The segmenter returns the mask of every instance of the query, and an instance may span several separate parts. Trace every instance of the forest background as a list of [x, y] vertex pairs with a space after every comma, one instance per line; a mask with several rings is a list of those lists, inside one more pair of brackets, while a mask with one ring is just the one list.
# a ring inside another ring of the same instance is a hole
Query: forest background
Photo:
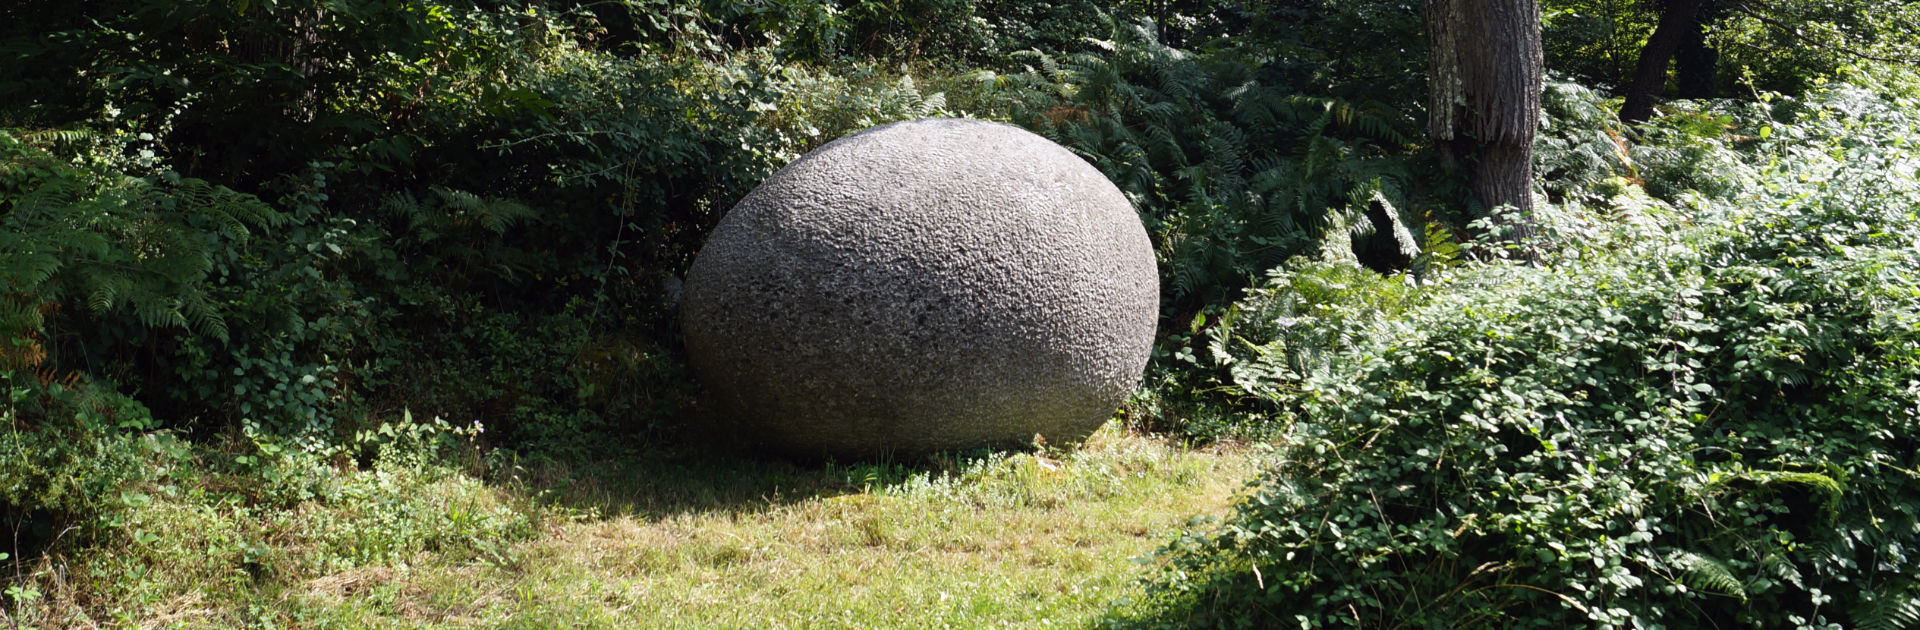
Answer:
[[[657, 473], [658, 463], [717, 458], [676, 334], [678, 278], [725, 209], [777, 168], [831, 139], [892, 120], [959, 115], [1018, 124], [1067, 146], [1108, 175], [1141, 213], [1162, 268], [1162, 325], [1144, 386], [1115, 419], [1119, 432], [1193, 445], [1254, 444], [1266, 454], [1252, 489], [1221, 522], [1186, 527], [1141, 574], [1140, 590], [1102, 614], [1109, 625], [1365, 627], [1507, 625], [1886, 627], [1920, 626], [1920, 455], [1920, 187], [1915, 180], [1920, 6], [1895, 1], [1565, 0], [1505, 3], [1538, 11], [1545, 71], [1525, 202], [1505, 212], [1478, 202], [1468, 173], [1480, 163], [1430, 138], [1429, 7], [1407, 0], [1168, 0], [1036, 3], [981, 0], [46, 2], [0, 6], [0, 415], [0, 513], [13, 541], [5, 593], [8, 618], [52, 625], [155, 624], [156, 604], [217, 582], [208, 624], [325, 625], [264, 603], [322, 575], [405, 563], [422, 553], [500, 567], [557, 512], [604, 480]], [[426, 488], [493, 498], [421, 506], [408, 501]], [[944, 474], [922, 461], [872, 467], [895, 477]]]

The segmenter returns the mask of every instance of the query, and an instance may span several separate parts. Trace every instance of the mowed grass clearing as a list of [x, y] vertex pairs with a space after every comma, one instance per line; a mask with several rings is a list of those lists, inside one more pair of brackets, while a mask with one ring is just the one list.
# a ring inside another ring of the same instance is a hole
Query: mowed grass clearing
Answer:
[[[445, 561], [426, 556], [399, 565], [362, 567], [319, 577], [280, 592], [280, 619], [311, 627], [490, 628], [887, 628], [1076, 627], [1097, 618], [1113, 600], [1134, 594], [1147, 568], [1138, 562], [1198, 515], [1219, 515], [1258, 467], [1259, 453], [1232, 445], [1193, 449], [1108, 427], [1074, 453], [994, 455], [948, 465], [875, 465], [796, 468], [780, 465], [742, 471], [733, 479], [640, 479], [634, 495], [603, 489], [601, 498], [626, 515], [552, 520], [539, 537], [477, 560]], [[754, 501], [716, 500], [752, 487], [768, 493]], [[650, 491], [686, 494], [691, 487], [701, 498], [647, 496]]]

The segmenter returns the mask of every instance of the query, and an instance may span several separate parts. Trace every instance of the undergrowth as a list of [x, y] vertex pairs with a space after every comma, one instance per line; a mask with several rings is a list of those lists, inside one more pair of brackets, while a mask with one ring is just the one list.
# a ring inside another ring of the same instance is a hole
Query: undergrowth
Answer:
[[[145, 626], [236, 627], [272, 623], [274, 602], [309, 581], [360, 568], [398, 566], [425, 560], [507, 565], [518, 560], [514, 546], [544, 532], [548, 522], [567, 517], [503, 475], [497, 483], [484, 483], [472, 469], [457, 465], [482, 427], [454, 427], [440, 420], [388, 424], [359, 438], [374, 456], [366, 467], [295, 450], [269, 457], [224, 455], [197, 449], [167, 433], [99, 438], [85, 446], [95, 453], [84, 461], [92, 468], [53, 472], [58, 483], [79, 484], [74, 499], [86, 499], [85, 521], [61, 523], [70, 529], [55, 534], [86, 537], [89, 544], [54, 547], [55, 551], [15, 565], [0, 618], [19, 627]], [[36, 497], [41, 504], [75, 513], [75, 507]]]
[[1561, 246], [1542, 266], [1506, 261], [1497, 250], [1423, 276], [1411, 300], [1373, 284], [1350, 298], [1315, 304], [1311, 287], [1343, 278], [1340, 266], [1297, 262], [1239, 306], [1240, 325], [1212, 329], [1219, 360], [1241, 391], [1294, 413], [1259, 490], [1219, 526], [1200, 528], [1169, 548], [1147, 598], [1120, 609], [1117, 627], [1911, 627], [1920, 621], [1920, 589], [1909, 554], [1920, 538], [1920, 320], [1920, 184], [1912, 149], [1920, 134], [1911, 98], [1841, 85], [1812, 96], [1675, 110], [1645, 129], [1630, 159], [1647, 186], [1605, 178], [1564, 191], [1555, 232]]

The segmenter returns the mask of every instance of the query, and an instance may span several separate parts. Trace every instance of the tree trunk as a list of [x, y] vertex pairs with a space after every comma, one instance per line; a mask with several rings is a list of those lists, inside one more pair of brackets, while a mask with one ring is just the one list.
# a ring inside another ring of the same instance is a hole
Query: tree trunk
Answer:
[[1543, 65], [1540, 15], [1537, 0], [1429, 0], [1426, 7], [1430, 60], [1430, 133], [1446, 162], [1465, 167], [1476, 204], [1487, 210], [1510, 205], [1515, 211], [1503, 217], [1504, 239], [1522, 243], [1534, 237], [1531, 160], [1533, 140], [1539, 123]]
[[1633, 80], [1626, 93], [1620, 116], [1624, 122], [1643, 122], [1651, 116], [1653, 102], [1666, 83], [1668, 63], [1690, 33], [1696, 36], [1700, 29], [1700, 17], [1703, 0], [1668, 0], [1662, 11], [1656, 28], [1643, 48], [1637, 63]]
[[1707, 28], [1717, 17], [1716, 0], [1703, 0], [1702, 6], [1698, 9], [1693, 27], [1687, 30], [1675, 54], [1675, 77], [1678, 97], [1689, 99], [1704, 99], [1717, 97], [1717, 52], [1707, 44]]

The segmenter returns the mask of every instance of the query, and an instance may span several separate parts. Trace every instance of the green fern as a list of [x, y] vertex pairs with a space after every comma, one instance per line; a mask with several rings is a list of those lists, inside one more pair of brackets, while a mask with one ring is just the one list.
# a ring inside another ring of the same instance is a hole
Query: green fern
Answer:
[[0, 337], [11, 341], [41, 334], [47, 324], [41, 306], [77, 299], [98, 317], [127, 312], [141, 325], [157, 328], [177, 327], [225, 341], [229, 332], [215, 305], [208, 300], [201, 286], [214, 265], [212, 247], [247, 240], [253, 229], [280, 225], [285, 217], [251, 196], [169, 172], [143, 178], [78, 168], [35, 145], [47, 141], [84, 139], [85, 134], [11, 133], [0, 129], [0, 163], [31, 166], [0, 172], [0, 190], [8, 193], [0, 205], [0, 278], [15, 295], [16, 306], [0, 317]]
[[483, 197], [469, 192], [433, 187], [433, 191], [444, 203], [447, 210], [446, 220], [449, 225], [461, 227], [477, 227], [495, 234], [504, 234], [511, 225], [533, 218], [537, 215], [529, 206], [513, 200]]
[[[1037, 112], [1014, 119], [1038, 121], [1037, 131], [1069, 147], [1107, 174], [1137, 207], [1152, 232], [1167, 272], [1166, 294], [1176, 303], [1192, 305], [1248, 285], [1256, 276], [1313, 247], [1336, 225], [1395, 235], [1398, 249], [1417, 251], [1424, 215], [1405, 211], [1415, 205], [1403, 194], [1415, 174], [1406, 157], [1413, 146], [1410, 118], [1381, 102], [1308, 94], [1264, 78], [1264, 57], [1214, 52], [1202, 56], [1162, 45], [1147, 24], [1114, 23], [1110, 38], [1095, 42], [1098, 52], [1055, 57], [1032, 51], [1016, 56], [1031, 63], [1023, 81], [1040, 92], [1066, 95], [1074, 108], [1091, 114], [1085, 118], [1053, 120]], [[1373, 205], [1394, 210], [1393, 220], [1376, 227], [1363, 218]]]
[[1678, 551], [1667, 558], [1667, 564], [1678, 572], [1676, 581], [1696, 591], [1732, 596], [1742, 600], [1747, 600], [1747, 593], [1744, 584], [1725, 563], [1710, 557], [1689, 551]]
[[1882, 585], [1863, 594], [1863, 601], [1852, 612], [1854, 627], [1860, 630], [1906, 630], [1920, 627], [1920, 585], [1908, 580], [1899, 580]]

